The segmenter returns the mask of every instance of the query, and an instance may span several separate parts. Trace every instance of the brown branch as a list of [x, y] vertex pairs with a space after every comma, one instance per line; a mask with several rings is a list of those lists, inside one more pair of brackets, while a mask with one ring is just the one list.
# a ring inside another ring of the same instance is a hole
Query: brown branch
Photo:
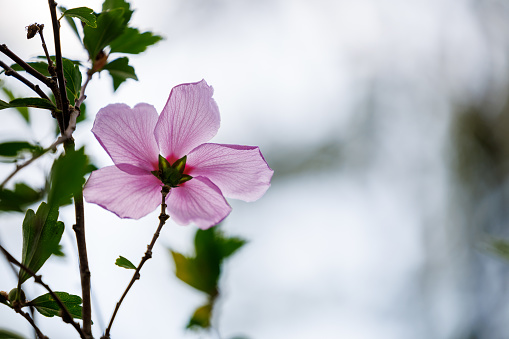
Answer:
[[4, 44], [0, 44], [0, 52], [4, 53], [7, 56], [20, 66], [26, 71], [40, 81], [50, 88], [52, 91], [56, 88], [56, 84], [52, 80], [36, 70], [31, 66], [24, 61], [14, 53]]
[[30, 274], [30, 276], [34, 278], [35, 282], [39, 284], [45, 288], [55, 301], [58, 305], [62, 312], [62, 318], [64, 322], [69, 323], [74, 327], [83, 339], [86, 339], [80, 325], [73, 320], [72, 316], [67, 309], [60, 299], [55, 293], [48, 285], [43, 282], [41, 276], [36, 274], [35, 272], [21, 263], [10, 254], [4, 247], [0, 245], [0, 251], [2, 251], [8, 261], [14, 264], [23, 270]]
[[7, 76], [11, 76], [19, 80], [39, 95], [40, 97], [48, 100], [51, 101], [47, 95], [41, 90], [39, 86], [34, 84], [20, 74], [2, 61], [0, 61], [0, 67], [4, 68], [5, 69], [5, 73]]
[[147, 250], [141, 260], [132, 278], [127, 287], [116, 306], [113, 314], [104, 335], [101, 339], [110, 339], [110, 331], [115, 318], [118, 311], [124, 299], [136, 280], [140, 279], [140, 271], [145, 262], [152, 257], [152, 250], [160, 234], [162, 228], [169, 217], [166, 213], [166, 208], [167, 206], [165, 202], [166, 197], [170, 190], [170, 187], [166, 186], [163, 186], [161, 191], [162, 195], [161, 212], [159, 216], [160, 221], [157, 229], [153, 236], [151, 243], [147, 246]]
[[34, 329], [38, 338], [41, 339], [50, 339], [46, 336], [45, 336], [37, 326], [35, 323], [35, 322], [31, 316], [27, 313], [21, 310], [16, 310], [15, 308], [15, 311], [24, 317], [31, 325]]
[[58, 86], [61, 102], [62, 107], [63, 123], [63, 130], [61, 130], [63, 135], [64, 131], [68, 126], [70, 113], [69, 108], [69, 100], [67, 96], [65, 80], [63, 70], [63, 66], [61, 49], [60, 40], [60, 25], [57, 18], [56, 11], [56, 7], [57, 5], [54, 0], [48, 0], [52, 21], [54, 39], [55, 49], [55, 54], [56, 70], [58, 82]]
[[49, 151], [56, 151], [58, 145], [64, 143], [69, 138], [64, 135], [65, 136], [60, 136], [54, 143], [47, 148], [44, 149], [39, 153], [35, 155], [30, 159], [26, 161], [22, 164], [21, 165], [17, 165], [15, 170], [0, 184], [0, 190], [3, 189], [3, 188], [10, 179], [21, 170], [32, 163], [34, 161]]

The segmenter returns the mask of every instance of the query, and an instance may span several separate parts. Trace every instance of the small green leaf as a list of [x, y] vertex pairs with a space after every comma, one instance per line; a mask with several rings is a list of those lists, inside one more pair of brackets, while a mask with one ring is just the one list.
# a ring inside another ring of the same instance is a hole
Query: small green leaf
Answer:
[[[57, 207], [51, 207], [43, 202], [39, 207], [36, 213], [31, 209], [27, 211], [23, 224], [23, 236], [22, 259], [22, 263], [34, 272], [38, 271], [54, 252], [58, 250], [58, 246], [64, 230], [64, 223], [57, 221], [59, 212]], [[22, 283], [27, 280], [31, 275], [21, 268], [19, 280]]]
[[34, 154], [36, 154], [42, 151], [42, 149], [40, 146], [34, 145], [24, 141], [13, 141], [0, 144], [0, 156], [7, 157], [17, 157], [23, 152], [28, 151]]
[[116, 9], [121, 9], [123, 10], [123, 14], [124, 24], [127, 25], [134, 11], [130, 9], [130, 4], [127, 2], [123, 0], [105, 0], [102, 6], [102, 10], [103, 12]]
[[170, 251], [173, 257], [175, 264], [175, 273], [176, 277], [184, 282], [189, 285], [197, 289], [210, 295], [217, 295], [216, 283], [215, 279], [208, 279], [204, 276], [208, 274], [201, 272], [202, 265], [196, 261], [196, 259], [191, 257], [187, 257], [179, 253], [174, 251]]
[[0, 211], [10, 211], [23, 212], [26, 207], [36, 202], [41, 200], [44, 194], [43, 190], [37, 191], [23, 183], [16, 183], [14, 190], [2, 189], [0, 191]]
[[120, 267], [122, 267], [128, 269], [132, 269], [136, 270], [136, 266], [129, 261], [129, 260], [122, 256], [119, 256], [119, 258], [117, 258], [115, 264]]
[[15, 99], [9, 102], [9, 106], [12, 107], [29, 107], [45, 109], [56, 111], [57, 107], [50, 101], [46, 99], [33, 97], [29, 97], [31, 98], [21, 98]]
[[134, 68], [128, 64], [129, 60], [127, 57], [123, 57], [114, 60], [105, 65], [103, 68], [109, 72], [113, 80], [114, 91], [116, 91], [121, 84], [125, 81], [130, 78], [136, 80], [138, 80], [137, 76], [136, 76]]
[[75, 100], [79, 98], [80, 94], [82, 77], [81, 73], [79, 69], [79, 66], [72, 62], [71, 60], [63, 58], [63, 64], [64, 76], [66, 80], [66, 84], [67, 94], [70, 101], [71, 105], [74, 105]]
[[[38, 312], [44, 316], [48, 317], [59, 316], [60, 308], [55, 300], [49, 293], [40, 296], [28, 303], [29, 306], [34, 306]], [[68, 311], [73, 318], [82, 319], [82, 298], [76, 295], [72, 295], [66, 292], [54, 292]]]
[[145, 51], [147, 47], [152, 45], [163, 39], [161, 36], [155, 35], [151, 32], [140, 33], [138, 29], [129, 27], [124, 31], [125, 32], [110, 43], [111, 50], [110, 53], [114, 53], [119, 52], [119, 53], [138, 54]]
[[77, 7], [79, 8], [74, 8], [67, 10], [66, 10], [61, 14], [64, 16], [69, 17], [73, 17], [77, 18], [87, 25], [94, 28], [97, 27], [96, 18], [96, 17], [93, 10], [89, 8], [85, 7]]
[[126, 28], [126, 23], [124, 23], [124, 10], [120, 8], [101, 12], [97, 18], [97, 27], [94, 28], [86, 25], [83, 30], [84, 32], [84, 40], [83, 38], [84, 45], [88, 52], [91, 60], [95, 60], [96, 57], [106, 46], [123, 33]]
[[8, 108], [12, 107], [9, 105], [10, 104], [2, 100], [0, 100], [0, 110]]
[[23, 336], [18, 334], [4, 329], [0, 329], [0, 339], [25, 339], [27, 338]]
[[207, 329], [211, 327], [211, 322], [212, 312], [213, 306], [209, 303], [196, 309], [189, 322], [186, 328], [191, 329], [200, 328]]
[[[65, 16], [64, 18], [71, 27], [71, 28], [81, 42], [81, 37], [75, 22], [73, 18], [69, 16]], [[59, 10], [63, 13], [67, 10], [65, 7], [61, 6], [58, 6]]]
[[[27, 64], [29, 65], [40, 73], [48, 77], [50, 77], [50, 75], [47, 62], [41, 61], [37, 62], [28, 62]], [[9, 67], [18, 72], [23, 71], [25, 71], [25, 69], [21, 67], [21, 66], [17, 64], [14, 64]], [[45, 55], [43, 59], [46, 59]]]
[[[30, 118], [29, 111], [27, 107], [18, 107], [14, 108], [16, 109], [27, 123], [31, 122], [30, 121]], [[15, 98], [14, 94], [7, 88], [6, 87], [2, 87], [3, 92], [8, 96], [9, 100], [14, 100]], [[0, 102], [0, 106], [2, 105]]]

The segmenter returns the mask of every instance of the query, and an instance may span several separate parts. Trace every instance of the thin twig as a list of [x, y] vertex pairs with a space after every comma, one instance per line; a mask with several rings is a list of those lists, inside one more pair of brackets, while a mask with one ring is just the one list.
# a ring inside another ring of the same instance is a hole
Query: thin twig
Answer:
[[22, 82], [39, 95], [40, 97], [48, 100], [51, 101], [47, 95], [41, 90], [39, 86], [34, 84], [14, 70], [9, 66], [3, 62], [1, 60], [0, 62], [0, 67], [4, 68], [5, 70], [5, 74], [8, 76], [12, 76]]
[[140, 279], [140, 271], [145, 262], [152, 257], [152, 250], [160, 234], [162, 228], [169, 217], [166, 213], [166, 197], [170, 190], [169, 186], [163, 186], [161, 191], [162, 195], [161, 212], [159, 216], [160, 221], [157, 229], [153, 236], [151, 243], [147, 246], [147, 250], [141, 260], [132, 278], [127, 287], [116, 306], [113, 314], [104, 335], [101, 339], [110, 339], [110, 331], [115, 318], [118, 311], [124, 299], [136, 280]]
[[36, 274], [35, 272], [21, 263], [10, 254], [4, 247], [0, 245], [0, 249], [3, 253], [9, 262], [13, 263], [21, 269], [27, 272], [30, 276], [34, 278], [35, 282], [39, 284], [45, 288], [55, 301], [58, 305], [62, 312], [62, 317], [63, 321], [71, 324], [77, 331], [83, 339], [87, 339], [86, 338], [79, 324], [75, 322], [66, 307], [52, 289], [46, 284], [42, 280], [41, 276]]
[[31, 316], [27, 313], [21, 310], [14, 310], [18, 313], [24, 317], [31, 325], [34, 329], [38, 338], [41, 339], [50, 339], [46, 336], [45, 336], [37, 326], [35, 322]]
[[24, 61], [18, 56], [14, 53], [4, 44], [0, 44], [0, 51], [10, 58], [24, 69], [30, 74], [50, 88], [52, 90], [56, 88], [56, 84], [52, 80], [36, 70], [31, 66]]
[[0, 184], [0, 189], [4, 189], [3, 188], [10, 179], [22, 169], [29, 165], [34, 161], [49, 151], [56, 151], [58, 145], [64, 143], [67, 139], [68, 141], [68, 137], [64, 135], [65, 136], [60, 136], [54, 143], [47, 148], [44, 149], [39, 153], [35, 155], [30, 159], [26, 161], [22, 164], [16, 166], [15, 170]]
[[62, 106], [63, 124], [63, 130], [61, 130], [63, 135], [65, 129], [67, 129], [69, 121], [69, 100], [67, 96], [65, 80], [63, 70], [63, 66], [61, 49], [60, 40], [60, 25], [57, 18], [56, 11], [56, 7], [57, 5], [54, 0], [48, 0], [52, 21], [54, 39], [55, 49], [56, 73], [57, 73], [58, 85]]
[[39, 35], [41, 39], [43, 49], [45, 53], [46, 58], [48, 62], [48, 71], [49, 71], [51, 75], [56, 75], [53, 64], [53, 62], [49, 54], [46, 43], [44, 38], [43, 31], [44, 25], [42, 24], [37, 24], [38, 30]]

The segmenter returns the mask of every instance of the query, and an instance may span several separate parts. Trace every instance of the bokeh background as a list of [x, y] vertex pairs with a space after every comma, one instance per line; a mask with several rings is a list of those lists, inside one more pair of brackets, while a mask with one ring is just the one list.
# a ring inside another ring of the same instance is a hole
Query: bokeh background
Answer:
[[[167, 223], [150, 261], [124, 303], [112, 329], [113, 338], [245, 338], [460, 339], [509, 338], [509, 264], [488, 250], [491, 239], [508, 237], [509, 108], [507, 104], [509, 89], [509, 4], [502, 0], [335, 0], [172, 0], [132, 0], [134, 26], [163, 35], [166, 39], [139, 56], [129, 57], [140, 81], [128, 81], [114, 94], [109, 76], [95, 76], [86, 93], [90, 121], [83, 123], [75, 134], [77, 145], [85, 145], [96, 164], [103, 167], [112, 163], [90, 132], [95, 111], [111, 102], [150, 103], [161, 111], [173, 85], [205, 79], [214, 87], [223, 122], [214, 142], [258, 145], [275, 173], [270, 190], [259, 202], [247, 203], [231, 200], [233, 211], [222, 227], [228, 234], [243, 237], [250, 242], [227, 263], [221, 284], [223, 293], [214, 320], [220, 334], [187, 332], [184, 328], [193, 310], [204, 302], [204, 297], [175, 278], [168, 248], [189, 252], [196, 227]], [[87, 234], [94, 295], [94, 332], [98, 337], [132, 273], [113, 265], [119, 254], [138, 262], [157, 225], [157, 211], [138, 221], [121, 220], [96, 205], [86, 205]], [[49, 11], [45, 1], [0, 1], [0, 40], [25, 59], [42, 54], [38, 39], [26, 40], [25, 26], [35, 22], [45, 23], [47, 44], [52, 47]], [[67, 257], [50, 261], [40, 272], [53, 289], [80, 294], [76, 254], [72, 229], [73, 211], [70, 206], [60, 215], [67, 228], [62, 241]], [[53, 140], [53, 123], [45, 111], [32, 110], [35, 129], [30, 131], [15, 112], [1, 111], [0, 141], [28, 138], [48, 146]], [[21, 214], [2, 214], [0, 240], [12, 253], [21, 253]], [[0, 307], [0, 326], [31, 336], [29, 323], [6, 307]], [[71, 338], [75, 332], [57, 319], [39, 319], [42, 330], [52, 338]], [[87, 56], [69, 28], [63, 23], [63, 52], [68, 58], [83, 59]], [[42, 185], [52, 162], [43, 160], [14, 178]], [[16, 280], [3, 259], [0, 263], [0, 290], [11, 290]], [[100, 11], [101, 1], [62, 0], [60, 4], [69, 8], [87, 6]], [[32, 94], [14, 81], [1, 76], [5, 84], [16, 89], [17, 95]], [[3, 164], [0, 169], [4, 178], [13, 168]], [[42, 290], [31, 286], [26, 292], [34, 297]]]

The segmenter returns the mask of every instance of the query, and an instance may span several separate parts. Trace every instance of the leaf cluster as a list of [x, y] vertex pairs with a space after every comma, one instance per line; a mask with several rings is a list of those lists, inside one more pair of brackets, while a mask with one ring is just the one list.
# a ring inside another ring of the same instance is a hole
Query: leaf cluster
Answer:
[[206, 230], [198, 230], [195, 236], [194, 243], [195, 256], [187, 256], [172, 250], [170, 252], [175, 263], [175, 276], [190, 286], [207, 294], [208, 298], [207, 303], [197, 308], [191, 318], [187, 326], [189, 328], [210, 328], [211, 324], [212, 311], [216, 300], [219, 294], [219, 289], [218, 285], [224, 260], [232, 255], [244, 245], [246, 241], [237, 237], [226, 237], [217, 225]]

